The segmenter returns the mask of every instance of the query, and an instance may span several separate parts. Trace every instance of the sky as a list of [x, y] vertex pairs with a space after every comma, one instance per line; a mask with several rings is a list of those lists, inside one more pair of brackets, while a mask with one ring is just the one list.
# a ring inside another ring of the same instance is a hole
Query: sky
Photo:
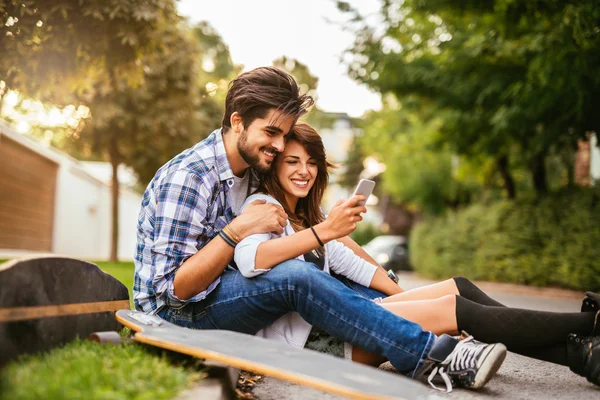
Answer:
[[[179, 0], [178, 7], [180, 14], [189, 18], [191, 22], [207, 21], [216, 29], [228, 45], [234, 63], [243, 64], [246, 70], [272, 64], [273, 60], [283, 55], [294, 58], [308, 66], [312, 74], [319, 78], [317, 93], [317, 104], [323, 110], [333, 112], [345, 112], [354, 117], [359, 117], [368, 109], [380, 109], [381, 103], [380, 96], [349, 78], [346, 73], [346, 67], [340, 63], [341, 54], [353, 44], [353, 35], [327, 20], [342, 21], [344, 17], [338, 12], [333, 0]], [[356, 2], [361, 12], [376, 13], [379, 3], [375, 0], [361, 0]]]

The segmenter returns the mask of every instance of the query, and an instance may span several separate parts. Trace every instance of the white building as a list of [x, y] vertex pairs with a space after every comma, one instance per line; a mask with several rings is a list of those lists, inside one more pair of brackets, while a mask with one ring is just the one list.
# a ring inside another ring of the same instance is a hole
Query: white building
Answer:
[[[35, 252], [52, 253], [91, 260], [104, 260], [110, 257], [111, 227], [111, 184], [96, 177], [86, 170], [81, 162], [30, 137], [19, 134], [9, 125], [0, 120], [0, 258]], [[137, 218], [142, 196], [130, 188], [121, 184], [119, 204], [120, 209], [118, 259], [131, 260], [135, 251]]]

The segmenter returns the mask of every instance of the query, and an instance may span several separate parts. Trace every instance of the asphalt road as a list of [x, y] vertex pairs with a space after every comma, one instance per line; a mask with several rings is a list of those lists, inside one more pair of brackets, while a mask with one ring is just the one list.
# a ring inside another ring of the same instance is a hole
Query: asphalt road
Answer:
[[[567, 367], [552, 364], [510, 353], [495, 378], [488, 383], [484, 389], [477, 391], [458, 389], [449, 394], [430, 390], [432, 395], [442, 398], [463, 399], [600, 399], [600, 388], [569, 371]], [[515, 285], [493, 284], [483, 283], [479, 286], [494, 298], [508, 306], [559, 312], [575, 312], [579, 310], [583, 294], [564, 290], [536, 289]], [[270, 378], [263, 378], [253, 391], [253, 395], [260, 400], [288, 399], [293, 400], [329, 400], [342, 398], [319, 391]], [[421, 286], [431, 282], [420, 279], [409, 273], [402, 273], [400, 277], [400, 284], [406, 289]], [[387, 362], [381, 368], [394, 369]]]

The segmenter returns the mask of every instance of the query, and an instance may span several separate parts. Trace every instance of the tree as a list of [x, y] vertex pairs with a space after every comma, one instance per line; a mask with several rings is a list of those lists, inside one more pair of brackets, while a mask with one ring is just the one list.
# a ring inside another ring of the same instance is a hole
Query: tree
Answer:
[[138, 83], [144, 70], [137, 60], [142, 53], [160, 44], [160, 33], [163, 27], [175, 23], [178, 19], [174, 2], [170, 0], [132, 0], [128, 2], [117, 0], [61, 0], [50, 2], [35, 0], [8, 0], [0, 3], [0, 20], [5, 21], [0, 27], [0, 77], [9, 89], [16, 89], [29, 96], [59, 104], [69, 104], [73, 99], [72, 93], [82, 95], [98, 81], [110, 82], [114, 74], [126, 76], [130, 84]]
[[111, 121], [118, 108], [106, 103], [107, 93], [142, 83], [145, 66], [140, 59], [142, 53], [160, 50], [163, 43], [163, 33], [177, 25], [179, 20], [173, 0], [134, 0], [124, 3], [118, 0], [60, 0], [52, 3], [35, 0], [10, 1], [0, 5], [0, 14], [6, 22], [0, 29], [0, 51], [3, 55], [0, 61], [0, 77], [9, 89], [17, 89], [28, 95], [57, 104], [81, 103], [88, 104], [94, 102], [93, 111], [97, 147], [101, 141], [101, 133], [111, 132], [104, 141], [113, 166], [112, 202], [113, 206], [111, 259], [116, 260], [118, 233], [118, 179], [115, 166], [120, 163], [119, 149], [115, 139], [116, 131], [125, 125]]
[[[199, 140], [217, 125], [222, 110], [213, 98], [220, 91], [210, 85], [212, 78], [220, 78], [233, 70], [227, 47], [209, 26], [203, 23], [191, 32], [177, 14], [173, 0], [132, 0], [126, 4], [117, 0], [61, 0], [50, 5], [44, 2], [27, 1], [0, 5], [0, 13], [10, 22], [2, 27], [1, 36], [11, 38], [0, 43], [4, 56], [0, 62], [0, 77], [9, 88], [58, 105], [72, 102], [88, 105], [92, 117], [62, 137], [62, 145], [92, 158], [109, 159], [113, 169], [112, 190], [113, 226], [111, 259], [116, 259], [118, 238], [118, 205], [119, 189], [117, 168], [122, 162], [132, 166], [142, 180], [148, 181], [159, 166], [182, 149]], [[214, 60], [215, 71], [201, 73], [200, 64], [207, 60]]]
[[470, 156], [485, 154], [495, 157], [497, 169], [503, 177], [508, 197], [515, 197], [515, 183], [510, 171], [511, 158], [518, 149], [530, 170], [534, 187], [539, 194], [546, 192], [546, 157], [553, 148], [571, 147], [591, 129], [597, 129], [600, 81], [596, 68], [600, 60], [600, 40], [597, 34], [600, 8], [596, 1], [562, 2], [543, 0], [531, 2], [516, 2], [505, 0], [492, 0], [483, 2], [436, 0], [383, 1], [381, 23], [370, 25], [345, 2], [338, 2], [340, 9], [350, 14], [355, 24], [356, 41], [350, 52], [354, 56], [348, 65], [351, 76], [384, 93], [393, 92], [401, 101], [407, 96], [415, 96], [424, 103], [434, 105], [438, 112], [435, 118], [442, 118], [442, 140], [459, 154]]
[[[203, 23], [191, 30], [184, 26], [172, 25], [162, 31], [162, 45], [152, 52], [146, 54], [139, 60], [144, 66], [143, 83], [136, 87], [129, 87], [124, 79], [101, 95], [96, 96], [90, 106], [92, 117], [76, 142], [85, 145], [93, 143], [88, 153], [109, 160], [113, 169], [113, 198], [118, 199], [117, 167], [122, 163], [132, 166], [143, 186], [150, 181], [159, 167], [182, 150], [200, 141], [219, 125], [223, 110], [222, 102], [214, 100], [221, 83], [234, 70], [227, 48], [216, 34], [206, 35], [213, 28]], [[207, 65], [207, 60], [219, 65], [218, 69], [210, 68], [209, 73], [202, 69], [202, 65]], [[113, 210], [114, 222], [118, 221], [118, 209], [116, 203]], [[113, 237], [113, 254], [116, 258], [117, 237]]]
[[229, 83], [232, 79], [240, 73], [242, 69], [240, 65], [234, 65], [232, 61], [228, 47], [216, 30], [206, 22], [199, 22], [192, 30], [193, 35], [199, 47], [198, 60], [199, 72], [197, 76], [197, 86], [200, 92], [199, 94], [201, 99], [207, 101], [202, 101], [200, 108], [207, 116], [210, 115], [211, 121], [217, 121], [213, 124], [216, 129], [223, 115], [224, 109], [224, 105]]
[[478, 176], [469, 169], [470, 164], [453, 155], [446, 144], [440, 144], [440, 128], [442, 121], [434, 119], [424, 122], [416, 112], [398, 104], [387, 95], [381, 111], [371, 112], [366, 115], [364, 123], [364, 133], [360, 141], [364, 152], [377, 158], [386, 164], [386, 168], [381, 177], [381, 188], [384, 193], [391, 195], [395, 202], [408, 205], [413, 210], [432, 215], [439, 215], [449, 208], [455, 208], [468, 202], [474, 193]]

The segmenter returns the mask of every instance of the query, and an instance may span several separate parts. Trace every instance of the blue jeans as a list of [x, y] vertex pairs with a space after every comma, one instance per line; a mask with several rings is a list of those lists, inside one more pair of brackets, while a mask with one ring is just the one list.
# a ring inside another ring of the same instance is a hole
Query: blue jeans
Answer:
[[[306, 321], [333, 336], [378, 355], [386, 357], [399, 371], [411, 376], [422, 363], [432, 347], [435, 337], [432, 333], [424, 331], [419, 325], [397, 316], [370, 300], [380, 293], [364, 287], [350, 288], [339, 280], [320, 270], [313, 264], [293, 259], [280, 264], [267, 273], [250, 280], [237, 271], [226, 269], [222, 275], [220, 284], [202, 301], [189, 304], [180, 309], [163, 309], [157, 314], [166, 320], [181, 326], [198, 329], [223, 329], [252, 334], [270, 325], [283, 315], [293, 311], [298, 312]], [[362, 295], [356, 291], [362, 288]]]

